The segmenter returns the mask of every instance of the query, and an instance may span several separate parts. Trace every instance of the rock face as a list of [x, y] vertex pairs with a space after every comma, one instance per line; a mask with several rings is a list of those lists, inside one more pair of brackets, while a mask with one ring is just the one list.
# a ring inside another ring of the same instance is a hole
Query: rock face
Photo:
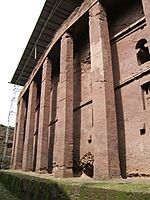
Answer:
[[3, 164], [4, 168], [9, 168], [11, 156], [12, 148], [13, 135], [14, 129], [13, 127], [9, 127], [9, 136], [7, 146], [7, 150], [5, 159], [3, 163], [2, 164], [2, 159], [4, 148], [6, 133], [6, 129], [7, 127], [3, 125], [0, 124], [0, 168]]

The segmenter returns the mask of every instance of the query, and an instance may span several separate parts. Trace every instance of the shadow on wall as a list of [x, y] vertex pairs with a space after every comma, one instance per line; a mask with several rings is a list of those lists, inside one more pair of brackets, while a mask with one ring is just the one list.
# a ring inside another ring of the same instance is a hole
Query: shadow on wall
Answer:
[[74, 41], [74, 78], [73, 76], [74, 81], [73, 94], [74, 94], [73, 99], [74, 108], [73, 117], [73, 168], [74, 176], [80, 177], [84, 172], [87, 176], [93, 177], [93, 166], [89, 165], [88, 155], [87, 157], [82, 154], [89, 153], [87, 152], [91, 151], [90, 147], [91, 143], [88, 147], [87, 142], [87, 135], [90, 134], [90, 130], [87, 130], [87, 126], [88, 122], [87, 121], [89, 116], [87, 116], [87, 120], [83, 120], [86, 118], [86, 113], [84, 109], [89, 109], [85, 106], [87, 106], [93, 102], [83, 102], [86, 101], [88, 97], [89, 99], [86, 88], [89, 85], [85, 85], [85, 77], [88, 69], [90, 74], [90, 54], [89, 33], [89, 17], [87, 12], [86, 14], [79, 19], [69, 30], [70, 33]]
[[73, 100], [74, 104], [73, 121], [73, 173], [75, 177], [77, 177], [81, 176], [82, 172], [81, 173], [80, 162], [80, 148], [81, 128], [81, 111], [80, 107], [81, 97], [81, 66], [79, 62], [78, 64], [74, 64], [74, 72], [75, 70], [74, 77], [74, 85], [73, 90], [74, 90], [73, 94], [74, 94]]
[[[117, 88], [116, 90], [115, 88], [115, 96], [116, 108], [117, 120], [118, 138], [119, 154], [120, 166], [121, 172], [121, 176], [124, 178], [126, 178], [126, 145], [125, 134], [124, 117], [123, 104], [122, 99], [121, 88]], [[112, 60], [113, 72], [114, 80], [115, 84], [113, 85], [119, 85], [120, 75], [120, 69], [118, 55], [117, 47], [115, 43], [111, 45], [112, 56]]]

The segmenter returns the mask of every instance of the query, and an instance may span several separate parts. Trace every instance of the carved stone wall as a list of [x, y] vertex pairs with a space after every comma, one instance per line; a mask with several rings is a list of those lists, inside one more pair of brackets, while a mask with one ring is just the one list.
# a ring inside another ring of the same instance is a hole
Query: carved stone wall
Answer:
[[[12, 127], [10, 127], [9, 131], [9, 135], [8, 142], [7, 146], [6, 159], [5, 159], [3, 164], [5, 168], [9, 168], [10, 166], [11, 155], [12, 149], [12, 144], [13, 138], [14, 128]], [[3, 125], [0, 124], [0, 163], [2, 158], [3, 153], [5, 140], [6, 134], [6, 129], [7, 127]]]

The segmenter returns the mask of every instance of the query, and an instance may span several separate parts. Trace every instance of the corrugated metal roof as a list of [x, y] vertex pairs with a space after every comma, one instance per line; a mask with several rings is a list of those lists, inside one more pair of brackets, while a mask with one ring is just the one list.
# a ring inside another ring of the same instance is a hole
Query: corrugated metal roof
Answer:
[[[32, 71], [36, 65], [39, 59], [48, 45], [52, 39], [54, 35], [63, 22], [65, 21], [75, 8], [81, 4], [83, 0], [46, 0], [46, 1], [41, 13], [34, 29], [28, 43], [26, 47], [19, 63], [11, 81], [11, 83], [21, 85], [23, 86], [27, 81]], [[35, 57], [35, 45], [37, 50], [37, 56], [35, 60]]]

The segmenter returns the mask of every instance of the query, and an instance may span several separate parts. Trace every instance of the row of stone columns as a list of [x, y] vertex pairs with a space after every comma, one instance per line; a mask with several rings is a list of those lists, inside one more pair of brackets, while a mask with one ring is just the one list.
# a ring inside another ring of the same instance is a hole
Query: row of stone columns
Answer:
[[[59, 122], [60, 134], [62, 138], [64, 138], [63, 144], [61, 147], [62, 157], [61, 166], [67, 166], [67, 175], [72, 176], [71, 168], [72, 170], [72, 152], [73, 146], [72, 142], [73, 120], [73, 42], [71, 38], [67, 33], [62, 37], [61, 48], [61, 66], [59, 90], [59, 103], [60, 101], [58, 112], [60, 113], [59, 118]], [[28, 103], [27, 110], [27, 117], [25, 114], [26, 107], [24, 97], [22, 97], [18, 105], [19, 110], [17, 116], [18, 125], [16, 129], [15, 136], [15, 144], [13, 148], [14, 154], [12, 168], [17, 169], [21, 169], [27, 171], [33, 170], [33, 140], [35, 132], [35, 116], [37, 96], [37, 86], [34, 79], [29, 87]], [[47, 57], [43, 64], [42, 73], [41, 89], [40, 108], [39, 118], [38, 135], [37, 149], [36, 162], [36, 171], [41, 170], [47, 170], [48, 164], [48, 135], [49, 117], [50, 101], [51, 81], [52, 65], [49, 59]], [[65, 170], [60, 169], [61, 176], [65, 176], [64, 173]], [[25, 134], [24, 140], [22, 139]], [[25, 130], [23, 129], [25, 124]], [[25, 117], [26, 117], [26, 124], [25, 121]]]
[[[114, 95], [113, 79], [112, 70], [109, 37], [106, 14], [105, 11], [98, 1], [89, 11], [89, 25], [90, 41], [91, 61], [92, 87], [93, 107], [94, 133], [93, 137], [94, 153], [94, 178], [105, 178], [118, 176], [120, 173], [119, 167], [118, 148], [116, 117]], [[62, 167], [56, 172], [56, 176], [65, 177], [72, 176], [73, 158], [73, 41], [69, 34], [65, 33], [62, 37], [61, 44], [60, 69], [60, 75], [58, 105], [58, 133], [60, 139], [60, 146], [59, 165]], [[21, 164], [23, 170], [32, 170], [32, 158], [35, 116], [37, 87], [33, 80], [29, 88], [29, 92], [27, 114], [25, 133], [25, 140], [23, 141], [25, 107], [23, 97], [20, 102], [18, 117], [18, 125], [16, 133], [16, 141], [13, 165], [14, 168], [21, 168]], [[52, 66], [47, 57], [43, 65], [42, 76], [41, 91], [40, 108], [38, 133], [37, 152], [36, 171], [47, 169], [48, 161], [48, 130], [50, 102], [51, 76]]]

